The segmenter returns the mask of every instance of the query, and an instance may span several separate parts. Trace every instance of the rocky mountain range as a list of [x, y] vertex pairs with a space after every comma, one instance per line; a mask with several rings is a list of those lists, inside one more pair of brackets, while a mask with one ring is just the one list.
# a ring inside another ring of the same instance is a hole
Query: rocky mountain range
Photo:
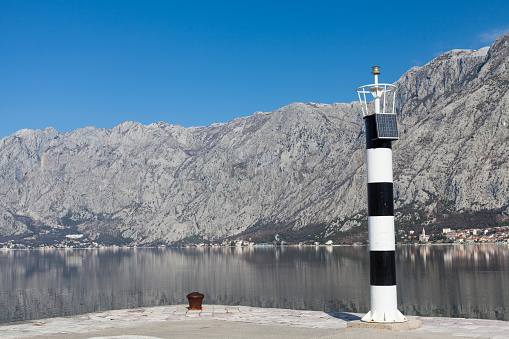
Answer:
[[[40, 130], [22, 130], [0, 140], [0, 235], [3, 239], [18, 238], [36, 239], [57, 232], [64, 234], [79, 233], [92, 240], [130, 244], [170, 244], [191, 239], [251, 238], [262, 240], [272, 239], [276, 233], [289, 241], [308, 239], [333, 239], [338, 242], [359, 239], [366, 233], [367, 212], [364, 126], [358, 102], [332, 104], [294, 103], [272, 112], [257, 112], [250, 116], [211, 126], [186, 128], [161, 122], [145, 126], [135, 122], [125, 122], [111, 129], [89, 127], [62, 134], [51, 128]], [[451, 50], [421, 67], [413, 67], [394, 84], [398, 87], [396, 101], [400, 139], [393, 143], [394, 161], [394, 188], [397, 228], [488, 226], [509, 224], [509, 35], [503, 35], [489, 47], [478, 50]]]

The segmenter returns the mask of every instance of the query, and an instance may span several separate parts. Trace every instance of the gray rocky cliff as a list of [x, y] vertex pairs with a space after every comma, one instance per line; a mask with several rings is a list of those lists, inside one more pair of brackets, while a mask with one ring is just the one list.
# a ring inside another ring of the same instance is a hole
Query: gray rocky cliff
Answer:
[[[345, 231], [366, 223], [365, 142], [359, 103], [329, 105], [294, 103], [273, 112], [261, 113], [210, 126], [186, 128], [160, 122], [146, 126], [133, 122], [126, 122], [112, 129], [85, 128], [62, 134], [51, 128], [43, 130], [22, 130], [0, 141], [0, 215], [0, 235], [9, 236], [36, 233], [41, 229], [74, 229], [94, 240], [106, 235], [134, 244], [170, 243], [192, 236], [214, 239], [240, 234], [252, 236], [316, 229], [314, 235], [340, 238]], [[455, 214], [470, 214], [488, 210], [495, 220], [503, 221], [509, 213], [509, 69], [509, 34], [500, 38], [490, 47], [476, 51], [455, 50], [445, 53], [424, 66], [412, 68], [396, 82], [400, 140], [394, 143], [395, 197], [398, 221], [404, 225], [429, 225]]]
[[2, 152], [1, 164], [4, 181], [11, 184], [2, 186], [2, 205], [4, 214], [12, 221], [3, 227], [15, 233], [16, 216], [29, 217], [33, 224], [55, 227], [73, 225], [93, 237], [101, 233], [128, 238], [140, 244], [160, 240], [170, 242], [198, 234], [210, 238], [232, 235], [256, 225], [290, 225], [294, 227], [331, 220], [337, 216], [353, 214], [362, 204], [362, 196], [356, 193], [356, 202], [345, 208], [340, 201], [361, 188], [364, 180], [354, 184], [355, 173], [362, 168], [363, 154], [359, 152], [353, 160], [351, 152], [363, 148], [359, 135], [362, 123], [352, 104], [321, 105], [317, 104], [292, 104], [272, 113], [256, 113], [250, 117], [236, 119], [228, 123], [196, 128], [186, 128], [160, 123], [145, 126], [132, 122], [126, 122], [110, 130], [102, 130], [90, 127], [63, 134], [49, 128], [42, 131], [23, 130], [3, 139], [0, 145]]
[[509, 94], [508, 47], [509, 34], [497, 39], [491, 47], [476, 51], [454, 50], [440, 56], [421, 68], [413, 68], [398, 81], [398, 104], [400, 120], [401, 140], [395, 143], [395, 162], [397, 167], [395, 175], [396, 207], [412, 204], [431, 213], [428, 221], [432, 222], [438, 215], [437, 205], [441, 201], [451, 205], [453, 211], [502, 210], [501, 219], [507, 217], [509, 201]]

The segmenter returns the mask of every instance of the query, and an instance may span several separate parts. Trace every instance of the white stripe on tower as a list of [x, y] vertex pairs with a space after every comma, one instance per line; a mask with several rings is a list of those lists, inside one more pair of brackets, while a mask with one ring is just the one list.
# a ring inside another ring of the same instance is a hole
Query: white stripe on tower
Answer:
[[370, 251], [395, 251], [394, 230], [395, 232], [394, 221], [394, 216], [369, 216], [368, 221], [369, 247]]
[[367, 173], [367, 183], [386, 182], [393, 182], [392, 159], [392, 148], [368, 148], [366, 151], [366, 165], [368, 170]]

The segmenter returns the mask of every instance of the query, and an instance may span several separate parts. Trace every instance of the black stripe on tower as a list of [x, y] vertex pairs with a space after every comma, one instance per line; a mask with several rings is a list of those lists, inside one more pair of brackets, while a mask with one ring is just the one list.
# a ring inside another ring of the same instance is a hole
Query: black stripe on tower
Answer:
[[394, 216], [393, 188], [393, 182], [378, 182], [376, 183], [368, 183], [368, 216]]
[[396, 285], [396, 279], [395, 256], [395, 251], [370, 251], [370, 285], [375, 286], [389, 286]]
[[392, 148], [391, 140], [379, 139], [375, 139], [377, 138], [376, 129], [376, 125], [375, 114], [364, 117], [365, 122], [366, 138], [366, 149], [375, 148]]

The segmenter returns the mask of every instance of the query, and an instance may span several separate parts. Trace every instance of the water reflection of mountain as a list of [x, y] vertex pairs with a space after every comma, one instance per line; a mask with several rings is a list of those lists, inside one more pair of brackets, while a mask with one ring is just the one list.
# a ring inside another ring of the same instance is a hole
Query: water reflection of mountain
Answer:
[[[13, 251], [0, 251], [0, 302], [5, 306], [0, 311], [0, 320], [4, 322], [63, 315], [81, 314], [98, 310], [185, 303], [185, 294], [198, 290], [206, 295], [205, 302], [212, 304], [245, 305], [333, 311], [367, 312], [369, 305], [369, 263], [367, 247], [268, 247], [250, 248], [202, 248], [168, 249]], [[509, 296], [507, 246], [488, 245], [484, 246], [407, 246], [398, 248], [398, 289], [401, 310], [407, 314], [477, 317], [508, 320], [507, 311]]]
[[509, 308], [509, 247], [505, 245], [454, 245], [450, 246], [410, 246], [399, 249], [397, 259], [399, 277], [398, 286], [402, 297], [400, 301], [402, 311], [407, 314], [429, 315], [459, 317], [470, 317], [509, 320], [507, 312]]

